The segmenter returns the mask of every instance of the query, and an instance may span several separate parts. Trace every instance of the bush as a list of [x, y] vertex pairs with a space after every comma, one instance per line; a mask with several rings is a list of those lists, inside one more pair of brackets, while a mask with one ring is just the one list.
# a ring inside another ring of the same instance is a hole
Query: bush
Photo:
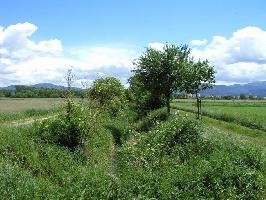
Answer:
[[58, 116], [54, 119], [48, 119], [41, 122], [38, 129], [39, 134], [42, 139], [47, 142], [57, 144], [73, 149], [84, 144], [85, 141], [88, 136], [91, 126], [89, 120], [88, 121], [89, 116], [86, 116], [86, 112], [82, 106], [73, 104], [71, 107], [71, 112], [69, 113], [62, 114]]
[[125, 95], [125, 90], [123, 86], [118, 79], [117, 79], [113, 77], [109, 77], [105, 78], [101, 78], [94, 81], [89, 91], [89, 94], [90, 98], [98, 102], [100, 107], [103, 108], [113, 116], [117, 115], [119, 111], [123, 110], [126, 104]]
[[136, 132], [137, 131], [148, 132], [151, 128], [158, 124], [159, 122], [164, 121], [168, 119], [169, 115], [167, 112], [166, 108], [162, 108], [150, 112], [146, 117], [144, 117], [138, 121], [135, 125]]
[[0, 193], [1, 199], [100, 199], [116, 199], [118, 183], [116, 179], [110, 172], [112, 161], [112, 153], [113, 149], [112, 140], [112, 135], [108, 130], [104, 129], [99, 130], [98, 134], [86, 141], [88, 148], [86, 148], [86, 158], [84, 152], [75, 151], [71, 151], [67, 148], [55, 144], [45, 143], [39, 139], [39, 135], [36, 135], [34, 127], [30, 126], [24, 126], [12, 128], [8, 127], [0, 130], [2, 140], [0, 140]]

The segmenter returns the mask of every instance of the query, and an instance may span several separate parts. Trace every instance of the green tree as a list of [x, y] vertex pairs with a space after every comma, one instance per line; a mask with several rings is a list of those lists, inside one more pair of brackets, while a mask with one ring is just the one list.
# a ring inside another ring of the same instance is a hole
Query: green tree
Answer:
[[129, 83], [130, 85], [129, 90], [132, 94], [132, 98], [130, 99], [131, 105], [138, 115], [138, 118], [142, 118], [144, 116], [151, 110], [161, 108], [164, 102], [162, 101], [164, 101], [162, 97], [156, 93], [157, 94], [153, 94], [145, 88], [143, 84], [139, 79], [139, 78], [138, 74], [136, 74], [131, 77], [130, 76]]
[[200, 91], [205, 90], [211, 88], [213, 83], [215, 83], [215, 71], [213, 67], [214, 66], [210, 66], [208, 60], [195, 62], [193, 59], [190, 59], [186, 66], [186, 70], [185, 70], [183, 75], [184, 75], [182, 84], [180, 88], [181, 91], [184, 91], [188, 93], [196, 95], [197, 103], [197, 118], [200, 118], [201, 114], [201, 102]]
[[168, 113], [170, 113], [170, 97], [173, 92], [178, 90], [182, 82], [182, 76], [190, 53], [190, 49], [185, 45], [178, 46], [166, 44], [162, 50], [157, 50], [152, 48], [148, 48], [134, 63], [136, 67], [133, 71], [140, 81], [145, 89], [151, 93], [155, 97], [160, 97], [164, 96], [166, 100], [166, 104]]
[[125, 103], [125, 90], [123, 86], [118, 79], [117, 79], [113, 77], [108, 77], [104, 78], [101, 78], [94, 81], [91, 87], [89, 92], [89, 96], [93, 99], [99, 102], [101, 108], [108, 108], [106, 109], [112, 113], [110, 114], [116, 115], [117, 112], [124, 107]]
[[245, 94], [241, 93], [239, 97], [242, 101], [243, 100], [247, 99], [247, 96]]

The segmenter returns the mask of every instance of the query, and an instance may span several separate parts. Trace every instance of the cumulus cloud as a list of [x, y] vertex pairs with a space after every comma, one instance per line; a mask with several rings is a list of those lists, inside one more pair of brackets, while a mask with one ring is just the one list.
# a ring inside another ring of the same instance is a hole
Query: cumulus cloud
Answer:
[[192, 53], [195, 58], [207, 59], [215, 66], [217, 73], [217, 80], [227, 82], [237, 82], [242, 83], [255, 81], [260, 80], [266, 80], [266, 31], [263, 30], [257, 27], [245, 27], [233, 33], [231, 37], [227, 38], [223, 36], [214, 36], [211, 42], [202, 49], [194, 48], [192, 49]]
[[150, 42], [148, 46], [151, 48], [158, 50], [163, 50], [163, 49], [165, 45], [164, 43], [156, 42], [152, 42], [151, 44]]
[[205, 39], [203, 40], [192, 40], [190, 43], [191, 45], [196, 46], [202, 46], [207, 44], [209, 42]]
[[[132, 61], [138, 57], [139, 53], [133, 49], [123, 48], [117, 48], [102, 46], [89, 46], [86, 48], [64, 49], [60, 40], [53, 38], [49, 40], [35, 41], [30, 37], [39, 29], [36, 25], [26, 22], [0, 28], [0, 86], [4, 86], [12, 84], [33, 84], [43, 82], [49, 82], [57, 84], [65, 84], [64, 76], [67, 70], [72, 65], [76, 78], [76, 83], [80, 86], [86, 79], [89, 84], [95, 79], [104, 76], [114, 76], [118, 78], [125, 84], [131, 73], [131, 69], [133, 68]], [[207, 40], [195, 40], [190, 42], [195, 46], [192, 49], [192, 53], [195, 58], [208, 59], [214, 65], [217, 72], [217, 82], [222, 83], [242, 83], [266, 79], [266, 31], [256, 27], [246, 27], [235, 32], [228, 38], [221, 36], [214, 36], [207, 45]], [[156, 42], [151, 42], [148, 46], [162, 51], [164, 43]]]
[[38, 29], [35, 25], [25, 22], [27, 23], [19, 23], [15, 25], [11, 25], [6, 28], [0, 27], [0, 57], [3, 58], [8, 59], [13, 62], [18, 61], [30, 59], [37, 54], [40, 55], [59, 55], [62, 51], [62, 46], [60, 41], [56, 39], [45, 41], [41, 41], [37, 43], [28, 38]]
[[64, 84], [64, 77], [67, 70], [70, 66], [73, 66], [74, 73], [76, 74], [76, 83], [80, 86], [85, 79], [89, 82], [102, 76], [115, 76], [121, 79], [125, 85], [126, 84], [126, 80], [129, 76], [132, 68], [132, 60], [136, 57], [136, 52], [132, 50], [120, 48], [102, 47], [94, 47], [73, 49], [71, 50], [63, 48], [61, 41], [57, 39], [45, 40], [36, 42], [31, 39], [31, 36], [38, 30], [37, 26], [27, 22], [8, 26], [7, 28], [0, 27], [0, 78], [1, 86], [12, 84], [31, 84], [43, 82], [49, 82], [59, 84]]

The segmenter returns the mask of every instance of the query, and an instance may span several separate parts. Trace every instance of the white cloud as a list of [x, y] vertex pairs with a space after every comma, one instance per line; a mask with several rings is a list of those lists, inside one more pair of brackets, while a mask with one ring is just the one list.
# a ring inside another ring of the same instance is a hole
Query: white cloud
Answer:
[[58, 55], [63, 51], [62, 46], [60, 41], [56, 39], [45, 41], [41, 41], [37, 43], [29, 39], [29, 38], [38, 28], [34, 25], [27, 22], [25, 23], [19, 23], [15, 25], [11, 25], [6, 28], [0, 27], [0, 57], [12, 60], [14, 62], [18, 60], [19, 62], [23, 59], [30, 59], [37, 54], [40, 55]]
[[30, 38], [38, 28], [34, 25], [26, 22], [8, 26], [7, 28], [0, 27], [0, 70], [1, 76], [0, 78], [1, 86], [12, 84], [31, 84], [43, 82], [50, 82], [60, 84], [65, 84], [64, 77], [66, 72], [69, 67], [72, 66], [77, 78], [76, 82], [79, 86], [87, 78], [89, 83], [94, 79], [103, 76], [115, 76], [121, 79], [126, 84], [126, 79], [129, 75], [132, 68], [133, 68], [132, 61], [136, 56], [138, 54], [133, 50], [120, 48], [102, 47], [98, 47], [80, 48], [72, 50], [63, 49], [63, 47], [60, 40], [56, 39], [47, 40], [36, 42]]
[[156, 42], [152, 42], [151, 44], [150, 42], [148, 46], [151, 48], [158, 50], [163, 50], [163, 49], [165, 45], [164, 43]]
[[190, 43], [191, 45], [196, 46], [203, 46], [207, 44], [209, 42], [205, 39], [203, 40], [192, 40]]
[[[76, 84], [80, 85], [86, 79], [89, 84], [93, 80], [102, 76], [117, 76], [125, 85], [127, 79], [130, 75], [133, 67], [132, 62], [140, 54], [133, 49], [106, 47], [105, 46], [70, 49], [64, 49], [60, 40], [52, 38], [51, 40], [33, 41], [30, 37], [38, 30], [37, 26], [26, 22], [9, 26], [5, 28], [0, 26], [0, 80], [1, 86], [12, 84], [31, 84], [43, 82], [49, 82], [59, 84], [65, 84], [64, 77], [68, 68], [72, 66], [77, 78]], [[192, 53], [195, 58], [199, 58], [208, 59], [215, 66], [217, 73], [217, 82], [228, 83], [242, 83], [266, 79], [266, 32], [256, 27], [246, 27], [233, 33], [231, 37], [227, 38], [223, 36], [214, 36], [208, 45], [199, 48], [195, 47], [192, 49]], [[153, 42], [148, 46], [157, 49], [162, 50], [165, 43]], [[205, 43], [201, 40], [195, 40], [194, 44], [199, 45]]]
[[266, 80], [266, 31], [256, 27], [245, 27], [245, 28], [238, 30], [232, 34], [231, 38], [227, 38], [222, 36], [214, 36], [212, 40], [203, 50], [196, 48], [192, 48], [192, 53], [195, 58], [207, 59], [215, 66], [217, 73], [217, 80], [227, 82], [237, 82], [241, 83], [246, 82], [250, 82], [260, 80]]

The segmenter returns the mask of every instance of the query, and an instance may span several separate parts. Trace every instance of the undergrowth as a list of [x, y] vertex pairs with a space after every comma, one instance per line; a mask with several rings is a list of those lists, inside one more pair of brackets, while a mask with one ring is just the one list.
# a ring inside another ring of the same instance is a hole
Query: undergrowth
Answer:
[[[204, 130], [201, 123], [183, 115], [174, 115], [169, 118], [165, 114], [165, 109], [154, 111], [140, 121], [136, 121], [131, 111], [125, 110], [115, 116], [99, 111], [96, 107], [85, 105], [73, 109], [71, 122], [67, 121], [66, 113], [59, 115], [57, 119], [50, 119], [42, 123], [37, 122], [33, 125], [16, 127], [1, 127], [0, 132], [0, 195], [2, 199], [153, 199], [259, 199], [264, 189], [265, 159], [261, 152], [252, 147], [240, 146], [227, 141], [210, 141], [203, 138], [202, 134]], [[60, 141], [67, 135], [71, 135], [65, 123], [73, 123], [74, 130], [78, 132], [78, 142], [73, 146], [68, 144], [68, 140]], [[140, 129], [143, 125], [144, 129]]]
[[261, 152], [249, 147], [241, 147], [234, 144], [223, 141], [213, 143], [213, 142], [204, 140], [201, 135], [202, 129], [199, 123], [186, 117], [180, 116], [165, 122], [161, 123], [145, 135], [136, 133], [136, 141], [123, 146], [119, 152], [119, 176], [123, 185], [123, 193], [125, 193], [131, 198], [150, 199], [148, 198], [163, 199], [260, 199], [264, 187], [265, 159]]

